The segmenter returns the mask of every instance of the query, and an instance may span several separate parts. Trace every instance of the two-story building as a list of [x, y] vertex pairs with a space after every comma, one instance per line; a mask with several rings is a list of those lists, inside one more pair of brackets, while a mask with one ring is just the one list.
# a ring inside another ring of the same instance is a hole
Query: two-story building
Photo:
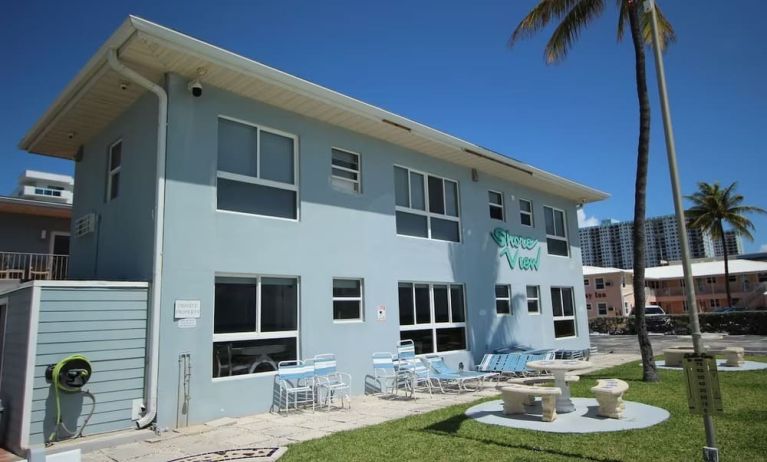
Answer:
[[[399, 339], [413, 339], [418, 354], [439, 353], [451, 363], [471, 367], [488, 351], [514, 343], [539, 348], [581, 349], [590, 346], [575, 212], [579, 205], [606, 198], [606, 194], [142, 19], [131, 17], [112, 35], [20, 143], [32, 153], [75, 159], [77, 188], [72, 217], [86, 232], [73, 233], [71, 275], [76, 278], [151, 282], [147, 323], [146, 370], [143, 425], [155, 418], [160, 428], [268, 410], [272, 403], [276, 363], [335, 352], [339, 368], [352, 373], [354, 393], [362, 393], [372, 373], [371, 353], [394, 350]], [[130, 420], [130, 409], [115, 418], [116, 428]], [[181, 358], [193, 364], [188, 374], [180, 373]]]
[[634, 293], [632, 275], [633, 271], [616, 268], [608, 268], [589, 266], [583, 266], [583, 281], [585, 292], [587, 313], [589, 318], [608, 316], [614, 317], [629, 316], [634, 306], [633, 297]]

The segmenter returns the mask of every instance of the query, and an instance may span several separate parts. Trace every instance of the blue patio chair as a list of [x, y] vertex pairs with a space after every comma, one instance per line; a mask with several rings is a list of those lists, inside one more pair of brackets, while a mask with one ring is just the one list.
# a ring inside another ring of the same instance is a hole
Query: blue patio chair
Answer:
[[275, 377], [276, 384], [279, 388], [279, 394], [278, 411], [284, 410], [288, 412], [292, 403], [294, 409], [298, 409], [298, 404], [311, 404], [313, 411], [315, 406], [315, 396], [314, 392], [315, 386], [313, 365], [306, 365], [302, 360], [292, 360], [278, 362], [278, 371]]
[[428, 391], [431, 396], [432, 392], [432, 383], [429, 368], [416, 358], [414, 342], [410, 339], [398, 341], [397, 350], [397, 371], [402, 374], [399, 379], [404, 380], [404, 387], [410, 392], [411, 396], [415, 397], [415, 391], [419, 389]]
[[381, 391], [384, 392], [388, 389], [393, 396], [397, 392], [398, 376], [394, 361], [394, 356], [389, 352], [376, 352], [372, 354], [374, 377], [381, 386]]
[[314, 375], [318, 401], [325, 403], [328, 409], [335, 400], [340, 397], [340, 405], [342, 409], [344, 405], [344, 399], [348, 401], [349, 410], [351, 407], [351, 374], [336, 371], [337, 370], [335, 354], [318, 354], [313, 359]]
[[[441, 390], [444, 392], [442, 385], [442, 380], [448, 383], [455, 383], [460, 391], [475, 391], [482, 387], [484, 380], [490, 378], [499, 376], [499, 373], [489, 373], [473, 371], [460, 371], [452, 369], [445, 363], [443, 358], [437, 355], [428, 355], [424, 359], [431, 369], [432, 374], [432, 378], [437, 380]], [[472, 389], [466, 386], [467, 382], [476, 381], [476, 386]]]

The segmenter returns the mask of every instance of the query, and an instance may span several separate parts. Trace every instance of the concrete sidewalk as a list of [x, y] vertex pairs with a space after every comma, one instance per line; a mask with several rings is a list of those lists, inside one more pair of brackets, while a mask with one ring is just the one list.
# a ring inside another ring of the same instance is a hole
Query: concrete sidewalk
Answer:
[[[474, 401], [480, 398], [498, 395], [493, 385], [486, 385], [483, 390], [471, 393], [435, 393], [432, 397], [420, 392], [415, 400], [402, 398], [396, 399], [374, 396], [363, 396], [353, 397], [351, 410], [291, 412], [288, 416], [266, 413], [232, 419], [228, 418], [163, 433], [159, 436], [143, 441], [119, 445], [84, 454], [83, 461], [92, 462], [163, 462], [187, 456], [213, 451], [238, 448], [271, 447], [283, 447], [294, 443], [322, 437], [341, 431], [351, 430], [413, 415], [421, 414], [449, 406]], [[639, 354], [594, 354], [591, 359], [596, 367], [580, 373], [587, 373], [639, 359]]]

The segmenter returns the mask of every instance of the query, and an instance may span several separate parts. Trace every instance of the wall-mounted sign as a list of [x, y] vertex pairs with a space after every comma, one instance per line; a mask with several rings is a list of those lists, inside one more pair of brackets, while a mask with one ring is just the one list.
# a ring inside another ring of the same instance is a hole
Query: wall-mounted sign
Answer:
[[176, 300], [174, 307], [174, 317], [178, 319], [187, 318], [199, 318], [201, 314], [201, 305], [199, 300]]
[[182, 318], [177, 321], [177, 327], [184, 329], [187, 328], [193, 328], [197, 326], [197, 318]]
[[377, 320], [380, 321], [385, 321], [386, 319], [386, 307], [383, 305], [379, 305], [377, 308]]
[[515, 235], [502, 228], [495, 228], [490, 234], [500, 249], [500, 255], [505, 257], [511, 270], [515, 269], [535, 271], [539, 270], [541, 250], [538, 240], [533, 238]]

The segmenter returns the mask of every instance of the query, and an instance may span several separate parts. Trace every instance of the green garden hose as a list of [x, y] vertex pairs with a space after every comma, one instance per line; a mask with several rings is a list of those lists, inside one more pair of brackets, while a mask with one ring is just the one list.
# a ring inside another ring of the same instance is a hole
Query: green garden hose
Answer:
[[[53, 431], [48, 438], [48, 445], [58, 439], [58, 433], [60, 427], [71, 437], [79, 437], [95, 411], [96, 400], [92, 393], [87, 390], [82, 390], [82, 386], [87, 382], [90, 377], [92, 369], [89, 360], [84, 356], [79, 354], [75, 354], [67, 357], [57, 363], [50, 368], [46, 375], [50, 374], [50, 379], [54, 389], [56, 405], [56, 425]], [[61, 413], [60, 394], [61, 391], [72, 393], [81, 393], [85, 396], [88, 396], [92, 401], [91, 409], [79, 430], [72, 432], [63, 422]], [[68, 370], [73, 364], [86, 366], [76, 369]], [[62, 382], [62, 377], [65, 373], [69, 379], [67, 382]]]

